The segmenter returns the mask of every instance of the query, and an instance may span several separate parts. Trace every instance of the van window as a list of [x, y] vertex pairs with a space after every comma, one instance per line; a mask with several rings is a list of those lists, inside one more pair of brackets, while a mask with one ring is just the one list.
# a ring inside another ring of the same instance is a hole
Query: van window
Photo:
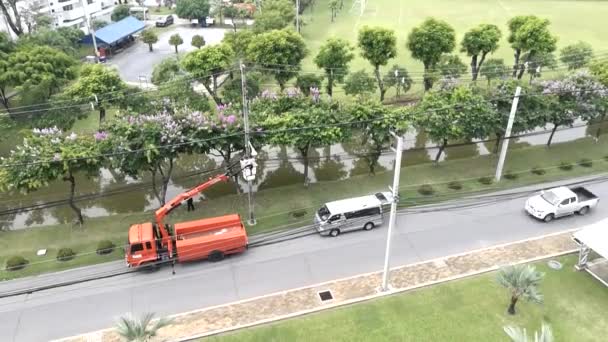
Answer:
[[143, 244], [139, 243], [138, 243], [131, 245], [131, 254], [137, 253], [138, 252], [143, 251]]
[[152, 248], [151, 242], [146, 242], [146, 249], [151, 250], [149, 249], [153, 249]]
[[323, 221], [327, 220], [330, 216], [330, 213], [327, 207], [326, 206], [322, 206], [318, 211], [319, 218]]
[[341, 217], [341, 215], [337, 214], [339, 215], [335, 215], [331, 217], [328, 221], [330, 223], [338, 221]]
[[380, 215], [380, 208], [378, 207], [374, 207], [372, 208], [368, 208], [348, 213], [346, 214], [347, 219], [352, 218], [366, 217], [367, 216]]

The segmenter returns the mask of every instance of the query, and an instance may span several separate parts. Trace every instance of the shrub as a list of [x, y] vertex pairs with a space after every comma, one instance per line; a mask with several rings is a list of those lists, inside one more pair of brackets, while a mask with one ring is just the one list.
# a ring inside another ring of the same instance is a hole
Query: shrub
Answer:
[[569, 171], [573, 169], [574, 165], [572, 163], [566, 162], [561, 162], [559, 166], [560, 169], [564, 171]]
[[504, 175], [504, 178], [510, 180], [514, 180], [518, 178], [519, 176], [520, 175], [511, 171], [507, 171]]
[[28, 260], [21, 256], [11, 256], [6, 262], [6, 270], [12, 271], [17, 270], [23, 269], [29, 262]]
[[59, 261], [67, 261], [73, 259], [76, 254], [71, 248], [62, 248], [58, 250], [56, 259]]
[[604, 155], [604, 160], [607, 161], [608, 161], [608, 155], [606, 155], [605, 157]]
[[97, 254], [102, 255], [111, 253], [114, 249], [115, 246], [111, 241], [107, 240], [103, 240], [98, 243], [96, 251]]
[[578, 166], [579, 165], [583, 167], [587, 167], [588, 168], [593, 166], [593, 161], [587, 158], [583, 158], [578, 162]]
[[542, 168], [538, 167], [534, 167], [533, 169], [532, 167], [531, 173], [532, 173], [536, 175], [544, 175], [546, 172], [546, 170]]
[[307, 211], [303, 209], [299, 209], [301, 210], [297, 210], [290, 213], [294, 218], [297, 218], [302, 217], [307, 214]]
[[493, 178], [491, 177], [485, 176], [487, 177], [482, 177], [478, 179], [478, 182], [482, 184], [487, 185], [492, 184], [493, 180]]
[[461, 183], [457, 181], [450, 181], [447, 186], [451, 189], [454, 190], [461, 190], [463, 187]]
[[424, 184], [419, 187], [417, 191], [421, 194], [426, 196], [434, 194], [435, 192], [434, 188], [429, 184]]

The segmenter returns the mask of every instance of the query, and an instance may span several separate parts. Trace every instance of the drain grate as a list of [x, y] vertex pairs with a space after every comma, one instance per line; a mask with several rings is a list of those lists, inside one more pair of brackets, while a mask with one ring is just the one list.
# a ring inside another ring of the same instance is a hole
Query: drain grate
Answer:
[[551, 260], [547, 263], [550, 268], [556, 270], [560, 270], [562, 268], [562, 264], [559, 262], [555, 260]]
[[333, 296], [330, 290], [326, 290], [328, 291], [324, 291], [318, 292], [318, 294], [322, 302], [328, 301], [333, 299]]

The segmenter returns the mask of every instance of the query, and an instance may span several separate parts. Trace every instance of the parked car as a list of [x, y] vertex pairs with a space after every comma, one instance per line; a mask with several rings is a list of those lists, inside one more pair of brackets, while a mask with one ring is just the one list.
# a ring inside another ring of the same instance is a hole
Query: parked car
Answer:
[[165, 27], [170, 25], [174, 23], [174, 20], [172, 15], [168, 15], [168, 16], [162, 18], [156, 21], [156, 27]]
[[315, 227], [320, 235], [337, 237], [340, 233], [355, 230], [370, 230], [377, 226], [383, 224], [383, 213], [387, 211], [388, 205], [392, 203], [393, 197], [390, 192], [383, 192], [371, 195], [340, 200], [327, 203], [320, 208], [315, 215]]
[[536, 218], [549, 222], [556, 218], [576, 214], [584, 215], [588, 213], [590, 209], [596, 207], [599, 201], [598, 197], [583, 187], [570, 188], [566, 187], [558, 187], [545, 191], [541, 191], [541, 193], [528, 199], [525, 204], [525, 209], [527, 213]]

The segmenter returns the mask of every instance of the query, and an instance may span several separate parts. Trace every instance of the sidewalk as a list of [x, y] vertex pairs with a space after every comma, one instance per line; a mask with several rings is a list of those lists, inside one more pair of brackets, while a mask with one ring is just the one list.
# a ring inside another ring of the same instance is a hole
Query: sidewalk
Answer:
[[[152, 341], [183, 341], [225, 332], [237, 329], [297, 316], [334, 307], [363, 301], [434, 284], [495, 270], [502, 265], [528, 262], [574, 252], [578, 248], [571, 238], [571, 231], [567, 231], [512, 243], [492, 247], [414, 264], [393, 268], [390, 275], [391, 291], [381, 292], [377, 289], [381, 283], [382, 272], [371, 273], [306, 287], [276, 293], [233, 303], [194, 311], [173, 316], [175, 322], [168, 327], [161, 329], [158, 336]], [[67, 338], [60, 341], [66, 342], [121, 341], [111, 328], [89, 334]], [[318, 291], [330, 291], [334, 299], [323, 302], [319, 299]]]

